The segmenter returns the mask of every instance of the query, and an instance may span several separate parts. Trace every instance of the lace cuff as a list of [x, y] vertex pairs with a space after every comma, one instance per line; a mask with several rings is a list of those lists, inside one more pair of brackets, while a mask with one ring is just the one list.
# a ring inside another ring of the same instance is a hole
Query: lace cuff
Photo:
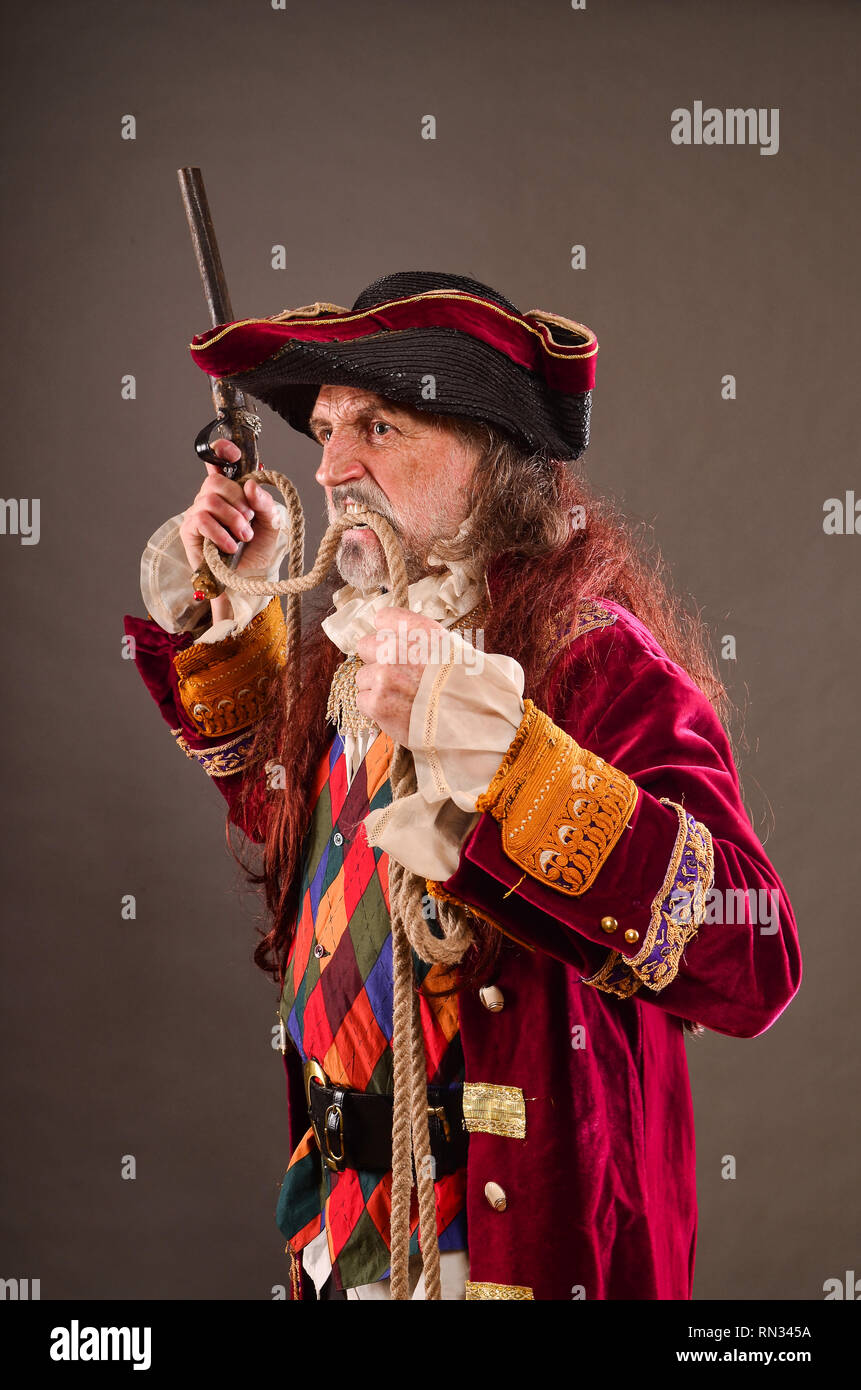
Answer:
[[[192, 596], [191, 571], [179, 533], [185, 511], [164, 522], [149, 539], [141, 558], [140, 589], [147, 613], [168, 633], [196, 632], [195, 642], [216, 642], [233, 633], [238, 633], [266, 608], [270, 600], [269, 596], [247, 596], [225, 589], [233, 610], [233, 619], [224, 619], [206, 629], [210, 613], [209, 601], [195, 601]], [[289, 536], [286, 528], [287, 512], [283, 504], [275, 503], [281, 524], [278, 546], [269, 569], [264, 573], [243, 576], [273, 580], [279, 577], [281, 565], [289, 549]]]
[[477, 822], [476, 801], [492, 779], [522, 720], [523, 670], [513, 658], [497, 654], [486, 655], [455, 632], [447, 632], [449, 641], [444, 660], [427, 663], [412, 708], [408, 745], [414, 754], [418, 792], [366, 817], [365, 825], [369, 843], [385, 850], [408, 869], [426, 879], [440, 882], [453, 874], [458, 865], [462, 844]]

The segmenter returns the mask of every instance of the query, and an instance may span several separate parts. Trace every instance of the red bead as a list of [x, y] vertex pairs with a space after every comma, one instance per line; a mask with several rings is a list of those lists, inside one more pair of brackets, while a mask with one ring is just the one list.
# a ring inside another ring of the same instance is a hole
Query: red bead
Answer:
[[199, 601], [205, 599], [206, 595], [203, 590], [195, 589], [193, 595], [194, 599]]

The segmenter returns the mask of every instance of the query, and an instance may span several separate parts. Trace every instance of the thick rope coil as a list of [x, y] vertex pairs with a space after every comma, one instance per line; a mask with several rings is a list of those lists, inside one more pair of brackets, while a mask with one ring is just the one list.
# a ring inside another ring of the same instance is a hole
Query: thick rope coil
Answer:
[[[414, 1163], [418, 1190], [419, 1233], [427, 1300], [441, 1299], [440, 1271], [433, 1161], [430, 1145], [427, 1097], [427, 1069], [419, 1000], [413, 968], [412, 949], [425, 961], [451, 967], [461, 960], [472, 939], [465, 917], [448, 904], [437, 904], [437, 922], [443, 937], [432, 934], [422, 911], [425, 882], [389, 858], [389, 893], [393, 951], [393, 1063], [394, 1085], [392, 1144], [391, 1264], [390, 1285], [392, 1299], [409, 1300], [410, 1209]], [[376, 533], [385, 554], [394, 606], [408, 608], [408, 585], [403, 552], [394, 531], [385, 519], [370, 511], [353, 512], [333, 522], [325, 533], [310, 571], [303, 576], [304, 516], [296, 488], [286, 476], [270, 470], [254, 470], [235, 480], [241, 485], [248, 479], [275, 486], [284, 498], [290, 542], [287, 580], [250, 579], [228, 568], [212, 540], [203, 539], [204, 560], [214, 578], [239, 594], [287, 596], [287, 658], [294, 689], [299, 680], [298, 659], [301, 624], [301, 594], [316, 587], [329, 571], [343, 531], [363, 522]], [[415, 765], [408, 748], [394, 745], [390, 773], [393, 800], [416, 792]]]

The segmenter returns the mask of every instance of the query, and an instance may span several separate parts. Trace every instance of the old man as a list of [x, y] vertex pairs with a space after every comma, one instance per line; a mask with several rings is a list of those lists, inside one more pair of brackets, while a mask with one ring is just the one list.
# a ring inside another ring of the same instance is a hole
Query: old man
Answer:
[[[299, 1298], [388, 1298], [391, 1257], [393, 966], [387, 875], [393, 862], [420, 879], [428, 921], [445, 905], [468, 922], [470, 947], [454, 967], [413, 957], [426, 1066], [440, 1280], [426, 1289], [413, 1200], [409, 1294], [453, 1299], [690, 1299], [697, 1227], [694, 1129], [685, 1040], [705, 1030], [751, 1039], [773, 1025], [797, 991], [802, 969], [792, 906], [745, 812], [707, 637], [576, 465], [587, 447], [597, 342], [586, 326], [545, 310], [520, 311], [493, 288], [462, 276], [416, 271], [389, 275], [365, 289], [350, 309], [325, 302], [214, 328], [192, 342], [198, 366], [248, 391], [317, 443], [329, 519], [368, 509], [389, 521], [407, 559], [408, 607], [393, 606], [382, 547], [364, 524], [343, 531], [328, 609], [303, 626], [300, 685], [285, 679], [285, 629], [280, 600], [227, 591], [210, 602], [192, 598], [206, 538], [227, 555], [246, 544], [236, 574], [276, 577], [289, 546], [283, 507], [251, 478], [241, 486], [212, 467], [189, 508], [156, 531], [144, 553], [141, 582], [148, 618], [127, 617], [141, 674], [182, 750], [212, 777], [259, 858], [249, 872], [264, 894], [269, 920], [254, 957], [279, 987], [291, 1141], [277, 1212]], [[412, 751], [416, 791], [393, 802], [388, 769], [395, 744]], [[761, 893], [775, 906], [766, 930], [756, 916]], [[239, 452], [223, 440], [215, 450], [227, 462]], [[731, 894], [741, 911], [719, 911]]]

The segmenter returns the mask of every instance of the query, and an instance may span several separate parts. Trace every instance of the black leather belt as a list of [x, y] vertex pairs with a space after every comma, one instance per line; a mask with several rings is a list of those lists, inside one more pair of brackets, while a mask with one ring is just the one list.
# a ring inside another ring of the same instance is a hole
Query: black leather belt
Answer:
[[[330, 1170], [338, 1172], [348, 1168], [385, 1173], [392, 1168], [392, 1130], [393, 1102], [390, 1096], [367, 1093], [331, 1084], [319, 1063], [310, 1058], [304, 1067], [305, 1088], [310, 1120], [323, 1161]], [[462, 1087], [428, 1086], [428, 1112], [431, 1153], [436, 1165], [433, 1177], [445, 1176], [466, 1165], [469, 1135], [463, 1127]]]

